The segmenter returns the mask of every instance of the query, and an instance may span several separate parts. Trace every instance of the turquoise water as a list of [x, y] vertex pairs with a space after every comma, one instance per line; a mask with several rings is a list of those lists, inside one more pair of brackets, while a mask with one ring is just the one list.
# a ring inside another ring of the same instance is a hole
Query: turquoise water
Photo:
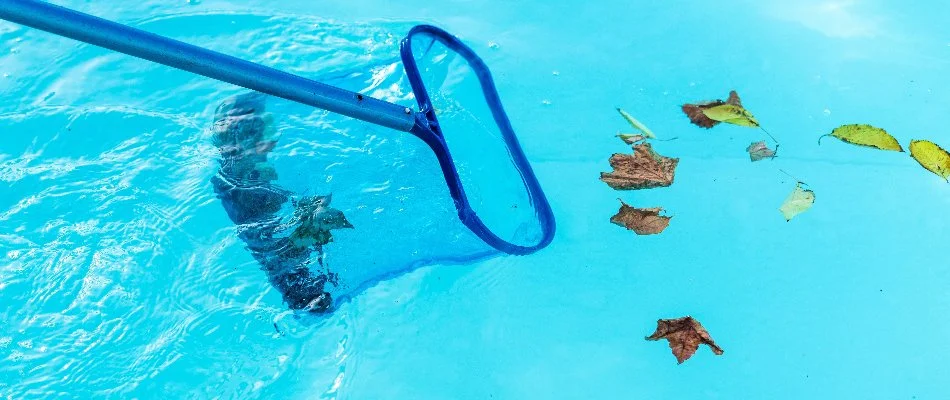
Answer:
[[[480, 1], [426, 2], [161, 2], [152, 0], [124, 5], [67, 0], [61, 4], [297, 73], [334, 80], [377, 97], [412, 103], [395, 59], [398, 41], [415, 23], [434, 23], [460, 36], [487, 59], [512, 122], [555, 210], [559, 233], [550, 248], [528, 257], [496, 257], [463, 265], [427, 266], [367, 288], [325, 319], [306, 323], [292, 318], [236, 236], [208, 182], [216, 167], [208, 130], [216, 105], [239, 89], [3, 22], [0, 26], [0, 260], [0, 398], [162, 398], [513, 399], [801, 399], [944, 399], [950, 394], [946, 386], [950, 303], [947, 252], [950, 186], [903, 154], [868, 150], [817, 137], [844, 123], [868, 123], [886, 128], [906, 146], [910, 139], [929, 139], [950, 149], [950, 133], [942, 121], [950, 100], [948, 3], [850, 2], [579, 2], [519, 4]], [[611, 154], [628, 150], [613, 134], [626, 128], [615, 107], [622, 106], [670, 142], [655, 142], [658, 153], [681, 158], [673, 187], [618, 193], [597, 180]], [[738, 90], [745, 104], [782, 144], [777, 160], [750, 163], [744, 149], [751, 141], [765, 139], [760, 131], [724, 125], [708, 131], [690, 125], [678, 107], [685, 102], [725, 97], [730, 89]], [[718, 358], [705, 348], [678, 366], [665, 343], [644, 341], [659, 319], [688, 315], [700, 320], [726, 352]], [[657, 236], [637, 236], [607, 222], [618, 208], [617, 196], [636, 206], [664, 206], [674, 217], [668, 230]], [[787, 224], [776, 209], [795, 185], [779, 168], [808, 183], [818, 199], [812, 209]], [[312, 150], [320, 144], [296, 142], [284, 149]], [[435, 216], [447, 205], [432, 203]]]

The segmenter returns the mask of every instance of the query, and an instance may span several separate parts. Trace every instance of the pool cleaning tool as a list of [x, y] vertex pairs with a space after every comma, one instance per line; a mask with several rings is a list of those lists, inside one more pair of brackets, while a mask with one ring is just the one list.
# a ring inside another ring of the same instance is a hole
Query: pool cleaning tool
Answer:
[[[479, 239], [496, 251], [518, 255], [530, 254], [547, 246], [553, 238], [555, 227], [553, 214], [503, 108], [489, 71], [484, 61], [456, 37], [436, 27], [425, 25], [413, 27], [401, 42], [400, 53], [407, 77], [418, 106], [416, 110], [123, 25], [45, 2], [33, 0], [0, 0], [0, 18], [27, 26], [240, 86], [251, 90], [411, 134], [419, 138], [434, 155], [451, 198], [459, 221]], [[262, 117], [263, 104], [258, 95], [249, 95], [227, 103], [218, 109], [217, 121], [225, 119], [237, 124], [223, 128], [259, 134], [239, 124]], [[394, 268], [375, 267], [355, 272], [361, 266], [352, 265], [349, 273], [323, 273], [321, 279], [326, 282], [347, 281], [341, 294], [352, 293], [353, 289], [395, 273]], [[329, 213], [337, 203], [347, 203], [338, 192], [331, 197], [315, 194], [293, 200], [298, 209], [302, 204], [315, 213]], [[407, 250], [414, 253], [439, 250], [452, 240]], [[354, 219], [352, 231], [368, 237], [376, 226], [362, 226]], [[392, 249], [378, 249], [384, 254], [374, 254], [373, 266], [395, 253]], [[257, 163], [263, 168], [245, 172], [267, 176], [272, 173], [266, 163]], [[453, 257], [427, 257], [406, 261], [414, 264]], [[350, 233], [335, 234], [334, 245], [346, 249], [343, 237]], [[422, 236], [440, 232], [407, 231], [400, 234]], [[229, 182], [217, 182], [216, 192], [227, 191]], [[287, 279], [287, 270], [271, 275], [272, 279]], [[292, 195], [274, 188], [275, 196], [285, 199]], [[462, 235], [456, 232], [445, 232], [442, 236], [456, 239]], [[358, 252], [351, 248], [343, 253], [356, 257]], [[311, 218], [311, 232], [320, 232]], [[228, 213], [240, 213], [240, 207], [232, 207]], [[307, 218], [296, 218], [297, 223], [306, 224]], [[361, 251], [372, 252], [363, 242]], [[242, 216], [229, 214], [237, 222]]]

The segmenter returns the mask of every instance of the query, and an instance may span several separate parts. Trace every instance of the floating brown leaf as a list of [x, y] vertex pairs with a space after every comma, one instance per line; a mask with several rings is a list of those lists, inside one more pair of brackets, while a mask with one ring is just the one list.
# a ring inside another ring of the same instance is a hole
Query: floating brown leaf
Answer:
[[773, 150], [768, 148], [766, 142], [761, 141], [759, 142], [754, 142], [748, 146], [747, 151], [749, 154], [752, 162], [758, 161], [767, 158], [771, 159], [776, 157], [778, 146]]
[[742, 107], [742, 104], [740, 99], [736, 91], [732, 90], [731, 92], [730, 90], [729, 96], [725, 102], [725, 104], [729, 104], [737, 106]]
[[660, 233], [668, 227], [671, 217], [663, 216], [658, 215], [664, 210], [661, 208], [649, 208], [643, 209], [630, 206], [621, 200], [621, 207], [617, 214], [611, 217], [610, 221], [615, 224], [623, 226], [639, 235], [650, 235]]
[[723, 351], [713, 340], [701, 324], [690, 316], [685, 317], [676, 319], [661, 319], [657, 321], [657, 329], [652, 335], [646, 338], [646, 340], [656, 341], [662, 339], [667, 339], [674, 355], [677, 359], [678, 363], [681, 364], [695, 353], [701, 343], [709, 346], [716, 355], [722, 355]]
[[692, 104], [686, 104], [682, 105], [682, 110], [689, 118], [692, 123], [698, 126], [706, 128], [711, 128], [721, 122], [714, 120], [705, 115], [704, 110], [726, 104], [742, 107], [741, 101], [736, 91], [731, 91], [727, 100], [725, 101], [719, 100], [709, 101]]
[[619, 190], [627, 190], [644, 189], [668, 186], [672, 184], [679, 159], [661, 156], [653, 151], [651, 145], [644, 143], [634, 146], [634, 154], [630, 155], [624, 154], [613, 154], [609, 160], [613, 172], [602, 172], [600, 179], [614, 189]]

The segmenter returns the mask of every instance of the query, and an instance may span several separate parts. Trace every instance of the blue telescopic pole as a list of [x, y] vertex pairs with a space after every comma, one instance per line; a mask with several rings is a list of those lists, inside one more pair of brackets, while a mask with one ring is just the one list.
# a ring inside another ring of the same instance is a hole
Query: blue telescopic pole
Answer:
[[324, 84], [292, 74], [144, 31], [41, 1], [33, 0], [0, 0], [0, 18], [13, 22], [112, 50], [272, 95], [405, 132], [410, 131], [415, 123], [415, 115], [408, 108]]

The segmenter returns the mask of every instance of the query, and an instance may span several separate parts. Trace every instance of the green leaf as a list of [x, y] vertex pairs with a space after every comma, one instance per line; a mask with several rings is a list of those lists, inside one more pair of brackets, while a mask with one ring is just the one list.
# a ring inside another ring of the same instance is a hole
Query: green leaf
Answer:
[[935, 143], [925, 140], [912, 140], [909, 147], [911, 155], [921, 166], [946, 180], [950, 177], [950, 154]]
[[618, 107], [616, 109], [627, 122], [633, 127], [639, 131], [647, 138], [656, 138], [656, 135], [648, 128], [643, 124], [636, 119], [631, 115], [622, 109]]
[[791, 194], [786, 199], [779, 209], [787, 221], [791, 221], [797, 215], [811, 208], [815, 200], [815, 195], [812, 190], [804, 189], [802, 188], [802, 184], [799, 182]]
[[[831, 136], [839, 139], [847, 143], [863, 146], [875, 148], [883, 150], [904, 152], [903, 149], [897, 140], [883, 129], [865, 124], [851, 124], [847, 125], [843, 125], [833, 130], [831, 134], [822, 136]], [[820, 144], [821, 138], [818, 139]]]
[[708, 108], [702, 110], [703, 114], [715, 121], [727, 123], [741, 126], [759, 128], [759, 123], [749, 111], [738, 105], [730, 104], [727, 103]]

